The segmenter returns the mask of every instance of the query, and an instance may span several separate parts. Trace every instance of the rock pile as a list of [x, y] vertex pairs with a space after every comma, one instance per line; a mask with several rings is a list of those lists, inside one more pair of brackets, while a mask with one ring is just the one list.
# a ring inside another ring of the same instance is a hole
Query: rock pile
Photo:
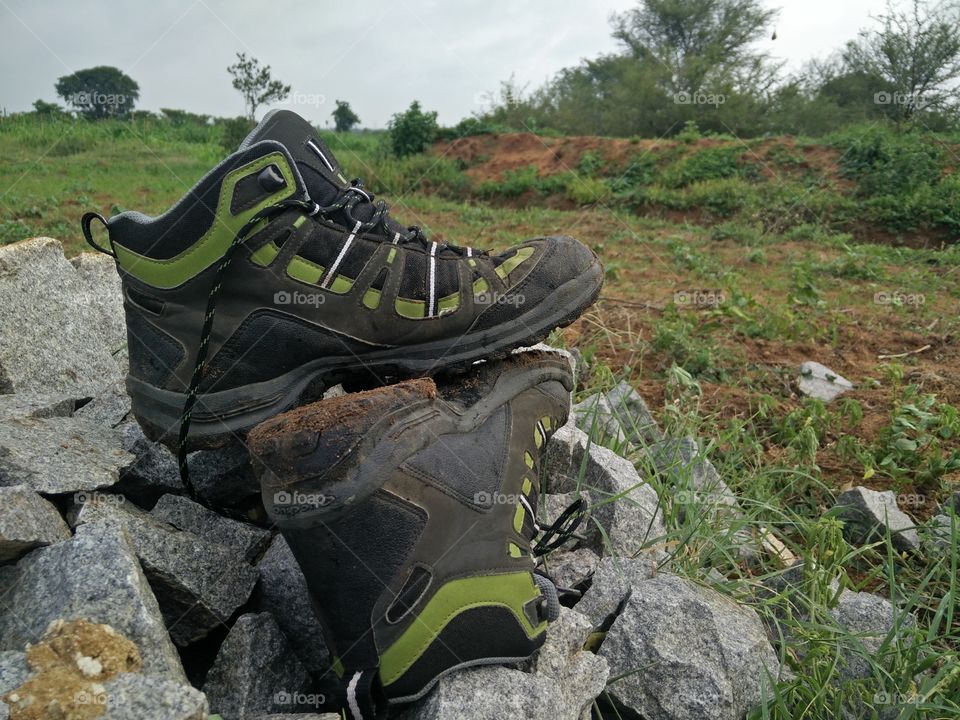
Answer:
[[[191, 454], [191, 475], [210, 510], [185, 495], [172, 454], [146, 438], [132, 417], [122, 381], [125, 363], [121, 296], [109, 258], [85, 256], [68, 263], [57, 241], [38, 238], [0, 250], [0, 496], [0, 718], [33, 718], [29, 713], [54, 700], [79, 718], [195, 720], [217, 712], [225, 720], [326, 717], [331, 661], [299, 570], [285, 541], [265, 524], [248, 458], [241, 446]], [[781, 675], [780, 663], [757, 612], [672, 571], [666, 503], [687, 492], [684, 508], [734, 522], [741, 516], [737, 499], [692, 438], [666, 438], [641, 397], [627, 383], [580, 403], [548, 446], [542, 514], [547, 521], [575, 497], [586, 498], [592, 511], [580, 537], [546, 558], [546, 568], [570, 593], [537, 658], [521, 666], [474, 668], [445, 676], [428, 696], [396, 713], [407, 720], [477, 720], [515, 717], [572, 720], [604, 715], [662, 720], [740, 720]], [[107, 672], [93, 640], [54, 668], [37, 664], [37, 648], [57, 646], [57, 634], [79, 626], [126, 649], [131, 659], [119, 670]], [[887, 610], [857, 595], [836, 608], [843, 621], [868, 635]], [[867, 493], [844, 502], [874, 533], [876, 521], [899, 521], [885, 500], [883, 517]], [[56, 672], [69, 673], [76, 691], [68, 696], [49, 689]], [[631, 456], [630, 460], [595, 442], [602, 436]], [[898, 538], [911, 547], [915, 534], [897, 524]]]

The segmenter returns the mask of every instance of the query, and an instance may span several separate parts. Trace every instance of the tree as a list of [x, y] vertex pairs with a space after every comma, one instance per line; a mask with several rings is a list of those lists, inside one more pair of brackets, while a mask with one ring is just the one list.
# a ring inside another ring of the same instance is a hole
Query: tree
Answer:
[[393, 152], [398, 157], [403, 157], [423, 152], [426, 148], [436, 137], [439, 129], [437, 121], [437, 111], [424, 112], [418, 101], [413, 101], [408, 109], [402, 113], [394, 114], [388, 124]]
[[768, 56], [751, 48], [751, 44], [769, 34], [768, 27], [778, 14], [777, 10], [763, 7], [760, 0], [641, 0], [638, 6], [613, 17], [614, 37], [620, 41], [633, 58], [659, 64], [666, 70], [670, 92], [694, 94], [719, 85], [733, 85], [745, 89], [769, 89], [780, 67], [771, 62]]
[[63, 108], [55, 103], [46, 102], [40, 98], [33, 103], [34, 112], [40, 117], [53, 119], [61, 117], [65, 115]]
[[243, 96], [249, 120], [254, 120], [257, 108], [264, 104], [285, 99], [291, 91], [290, 86], [272, 78], [270, 66], [261, 66], [258, 60], [243, 53], [237, 53], [238, 62], [228, 67], [227, 71], [233, 78], [232, 84]]
[[914, 0], [908, 10], [896, 10], [888, 3], [886, 14], [879, 16], [880, 28], [874, 31], [863, 30], [858, 39], [848, 44], [843, 57], [851, 72], [878, 79], [881, 84], [874, 85], [873, 102], [885, 106], [890, 115], [899, 120], [907, 120], [923, 109], [945, 109], [955, 101], [956, 89], [952, 85], [960, 76], [960, 3], [944, 2], [932, 5], [926, 0]]
[[115, 67], [99, 66], [78, 71], [70, 75], [60, 77], [55, 86], [56, 92], [70, 106], [83, 116], [92, 119], [98, 119], [127, 116], [132, 111], [139, 96], [139, 86], [134, 80]]
[[354, 126], [360, 122], [360, 119], [346, 101], [336, 100], [336, 109], [330, 114], [334, 117], [335, 128], [336, 132], [349, 132]]

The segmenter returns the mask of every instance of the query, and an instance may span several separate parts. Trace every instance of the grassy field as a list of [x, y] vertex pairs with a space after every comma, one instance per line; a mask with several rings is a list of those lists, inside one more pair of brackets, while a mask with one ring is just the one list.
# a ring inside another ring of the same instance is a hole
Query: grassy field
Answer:
[[[389, 200], [397, 217], [453, 243], [493, 249], [539, 234], [571, 234], [591, 245], [606, 263], [607, 281], [601, 300], [582, 319], [553, 339], [581, 351], [588, 365], [579, 392], [582, 397], [628, 378], [672, 434], [694, 435], [745, 506], [744, 518], [708, 523], [663, 491], [664, 512], [677, 529], [668, 537], [651, 540], [671, 549], [677, 571], [717, 586], [769, 618], [788, 616], [780, 654], [797, 676], [780, 684], [757, 717], [829, 719], [853, 708], [858, 717], [960, 718], [960, 636], [957, 529], [948, 548], [918, 556], [900, 555], [885, 541], [862, 549], [848, 546], [829, 510], [837, 493], [854, 484], [895, 491], [903, 510], [922, 524], [960, 484], [960, 244], [960, 185], [954, 172], [956, 138], [899, 136], [886, 128], [860, 128], [817, 142], [785, 137], [742, 143], [732, 138], [703, 138], [693, 131], [670, 142], [485, 136], [438, 144], [431, 153], [402, 160], [389, 158], [380, 134], [328, 136], [329, 143], [347, 169]], [[71, 254], [83, 250], [77, 219], [86, 209], [162, 211], [224, 154], [215, 128], [73, 124], [27, 125], [0, 122], [0, 162], [6, 187], [0, 192], [0, 244], [42, 234], [58, 237]], [[837, 627], [825, 610], [832, 601], [831, 577], [850, 589], [878, 592], [904, 610], [888, 642], [876, 653]], [[761, 591], [761, 580], [782, 569], [774, 556], [745, 561], [734, 550], [739, 529], [771, 529], [809, 569], [789, 614], [782, 599]], [[855, 383], [856, 389], [829, 405], [801, 398], [796, 391], [797, 368], [803, 360], [818, 360]], [[863, 658], [871, 677], [841, 681], [837, 662], [847, 654]]]

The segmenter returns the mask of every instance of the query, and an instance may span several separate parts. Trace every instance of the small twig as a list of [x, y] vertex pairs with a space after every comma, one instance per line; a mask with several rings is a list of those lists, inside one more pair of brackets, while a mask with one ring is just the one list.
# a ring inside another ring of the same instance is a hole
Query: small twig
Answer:
[[930, 349], [933, 345], [927, 344], [920, 348], [913, 350], [895, 354], [881, 354], [877, 356], [879, 360], [896, 359], [918, 354]]
[[646, 309], [662, 310], [666, 307], [662, 304], [653, 304], [644, 302], [634, 301], [617, 298], [606, 296], [600, 296], [598, 301]]

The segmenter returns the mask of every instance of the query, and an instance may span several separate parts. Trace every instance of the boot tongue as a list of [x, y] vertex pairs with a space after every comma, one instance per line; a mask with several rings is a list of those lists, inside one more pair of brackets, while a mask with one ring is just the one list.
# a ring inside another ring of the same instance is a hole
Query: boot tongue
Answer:
[[350, 184], [337, 160], [310, 123], [295, 113], [287, 110], [273, 110], [268, 113], [243, 141], [241, 149], [262, 140], [278, 141], [285, 146], [297, 164], [311, 198], [321, 205], [330, 204]]
[[[331, 205], [350, 184], [336, 158], [310, 123], [297, 114], [288, 110], [278, 109], [267, 113], [261, 121], [248, 135], [241, 144], [241, 149], [262, 140], [272, 140], [284, 145], [296, 163], [312, 200], [321, 205]], [[371, 203], [363, 202], [354, 207], [352, 215], [355, 220], [368, 221], [375, 211]], [[390, 218], [380, 231], [391, 237], [396, 233], [403, 233], [406, 229]]]

